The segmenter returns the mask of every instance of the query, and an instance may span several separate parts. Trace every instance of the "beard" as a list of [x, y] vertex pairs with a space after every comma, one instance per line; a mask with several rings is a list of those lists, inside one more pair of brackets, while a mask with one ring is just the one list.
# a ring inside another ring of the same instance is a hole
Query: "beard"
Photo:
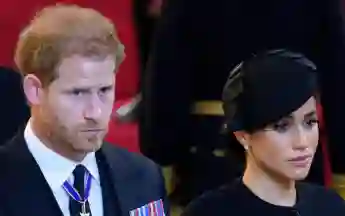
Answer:
[[85, 155], [90, 152], [94, 152], [100, 149], [106, 132], [100, 133], [95, 136], [85, 136], [79, 132], [83, 129], [89, 127], [94, 127], [96, 124], [93, 122], [89, 122], [85, 124], [81, 124], [69, 125], [61, 120], [56, 116], [51, 113], [55, 112], [50, 112], [42, 113], [42, 111], [39, 115], [34, 116], [34, 126], [36, 134], [42, 142], [42, 143], [55, 152], [67, 158], [74, 160], [82, 160]]

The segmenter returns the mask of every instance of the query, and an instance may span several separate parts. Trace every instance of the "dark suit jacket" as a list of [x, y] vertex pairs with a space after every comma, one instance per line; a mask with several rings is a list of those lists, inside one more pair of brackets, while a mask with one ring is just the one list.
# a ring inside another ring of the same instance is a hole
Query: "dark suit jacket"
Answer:
[[[149, 157], [162, 164], [168, 164], [175, 163], [181, 156], [180, 151], [186, 146], [190, 145], [190, 137], [196, 127], [191, 120], [190, 107], [193, 102], [199, 100], [220, 100], [223, 86], [226, 81], [229, 72], [234, 66], [258, 52], [269, 49], [285, 48], [302, 53], [315, 62], [320, 71], [321, 95], [331, 145], [333, 164], [339, 166], [336, 171], [345, 171], [345, 167], [343, 125], [345, 121], [345, 100], [342, 99], [345, 91], [345, 74], [344, 23], [341, 14], [344, 7], [340, 4], [342, 0], [261, 0], [173, 0], [167, 2], [157, 27], [145, 81], [143, 83], [143, 101], [144, 115], [141, 126], [141, 134], [143, 141], [142, 152]], [[207, 132], [197, 135], [207, 137]]]
[[[22, 132], [0, 149], [0, 168], [1, 172], [0, 185], [0, 216], [6, 216], [37, 215], [62, 216], [62, 213], [44, 177], [30, 152], [27, 147]], [[118, 206], [110, 212], [105, 210], [104, 216], [129, 216], [129, 211], [140, 207], [150, 202], [157, 200], [162, 199], [165, 205], [166, 215], [169, 215], [167, 203], [165, 196], [164, 182], [159, 168], [156, 164], [142, 156], [134, 154], [122, 149], [110, 145], [105, 143], [101, 149], [96, 154], [97, 162], [99, 167], [106, 164], [109, 171], [107, 178], [111, 180], [113, 188], [104, 188], [102, 185], [102, 173], [102, 169], [100, 169], [103, 202], [106, 203], [105, 194], [109, 191], [115, 191], [117, 197], [118, 203], [112, 203], [112, 206]]]

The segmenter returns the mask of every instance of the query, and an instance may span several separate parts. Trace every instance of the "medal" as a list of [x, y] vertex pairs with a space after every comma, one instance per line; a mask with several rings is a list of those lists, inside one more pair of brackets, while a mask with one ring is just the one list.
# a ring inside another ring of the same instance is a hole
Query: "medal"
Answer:
[[87, 201], [83, 202], [82, 209], [82, 213], [81, 211], [80, 216], [89, 216], [90, 214], [91, 213], [87, 213], [86, 210], [86, 202]]
[[79, 193], [67, 180], [63, 183], [63, 187], [67, 194], [76, 201], [82, 204], [82, 211], [80, 212], [80, 216], [89, 216], [90, 214], [91, 213], [87, 213], [86, 207], [86, 203], [89, 197], [91, 187], [92, 177], [90, 173], [88, 172], [86, 172], [84, 178], [84, 194], [83, 198]]

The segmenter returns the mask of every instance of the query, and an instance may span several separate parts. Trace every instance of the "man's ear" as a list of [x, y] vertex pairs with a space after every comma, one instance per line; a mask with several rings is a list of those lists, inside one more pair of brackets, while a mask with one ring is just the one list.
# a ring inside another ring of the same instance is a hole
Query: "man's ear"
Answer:
[[248, 150], [249, 146], [250, 133], [249, 135], [247, 132], [243, 131], [236, 131], [232, 133], [234, 134], [234, 135], [238, 141], [244, 148], [246, 150]]
[[23, 82], [23, 89], [26, 97], [30, 105], [36, 105], [40, 104], [42, 100], [43, 90], [41, 81], [38, 78], [38, 77], [32, 74], [28, 74], [30, 75], [25, 76]]

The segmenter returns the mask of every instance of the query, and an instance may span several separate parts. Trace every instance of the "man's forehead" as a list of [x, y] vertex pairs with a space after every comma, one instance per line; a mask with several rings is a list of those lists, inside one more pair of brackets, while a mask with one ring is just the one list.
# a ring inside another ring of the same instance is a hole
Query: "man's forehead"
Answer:
[[114, 68], [115, 70], [116, 64], [115, 58], [111, 55], [106, 56], [101, 58], [102, 57], [95, 57], [91, 56], [89, 57], [76, 54], [62, 59], [60, 63], [57, 68], [58, 71], [61, 71], [65, 69], [69, 70], [69, 69], [73, 68], [78, 69], [82, 69], [84, 70], [95, 67], [98, 67], [105, 68], [103, 67]]
[[94, 88], [100, 88], [108, 86], [112, 86], [115, 85], [115, 73], [110, 72], [108, 73], [100, 72], [94, 76], [87, 76], [79, 75], [79, 76], [73, 72], [70, 72], [74, 74], [74, 75], [63, 75], [57, 76], [57, 77], [51, 84], [60, 86], [63, 88], [81, 88], [85, 89]]
[[57, 83], [56, 84], [65, 86], [66, 87], [86, 88], [99, 88], [107, 86], [110, 86], [115, 84], [115, 75], [114, 73], [109, 75], [101, 75], [93, 77], [83, 77], [81, 76], [72, 78], [64, 77], [56, 77], [58, 78], [53, 81]]
[[77, 79], [107, 79], [114, 76], [115, 69], [116, 65], [114, 58], [109, 57], [101, 59], [90, 58], [86, 57], [78, 56], [71, 56], [73, 57], [65, 58], [57, 68], [56, 72], [59, 77], [66, 80]]

